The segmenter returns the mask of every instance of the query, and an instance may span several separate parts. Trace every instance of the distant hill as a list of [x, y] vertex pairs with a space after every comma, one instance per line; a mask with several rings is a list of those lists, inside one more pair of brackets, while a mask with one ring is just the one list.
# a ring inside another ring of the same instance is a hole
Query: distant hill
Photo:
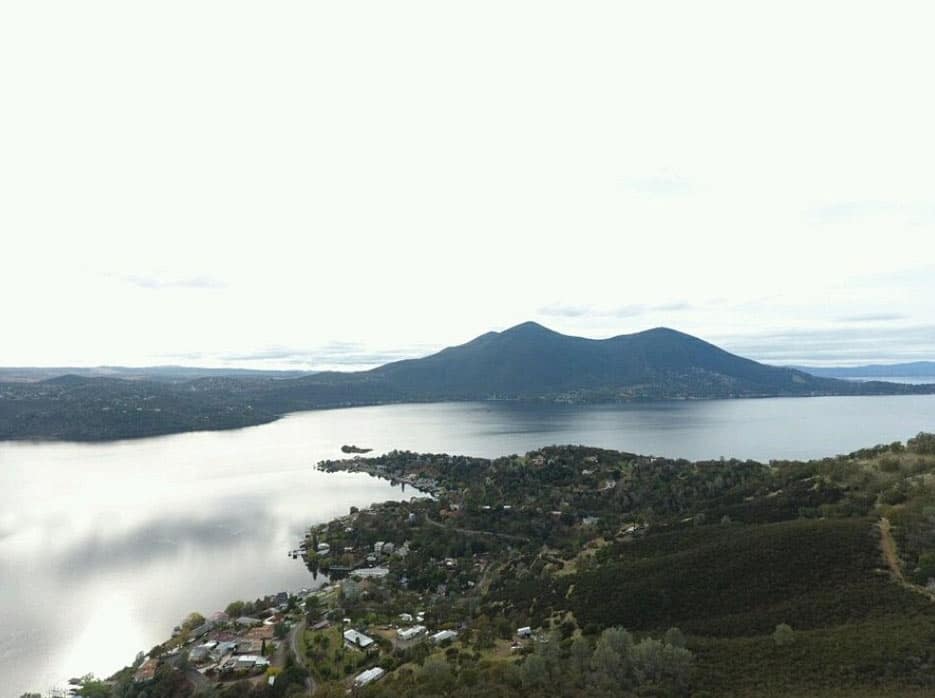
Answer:
[[230, 368], [206, 368], [164, 365], [143, 367], [102, 366], [90, 367], [0, 367], [0, 382], [30, 382], [46, 380], [67, 375], [85, 377], [100, 377], [121, 378], [129, 380], [146, 380], [176, 382], [191, 380], [196, 378], [226, 376], [253, 377], [260, 376], [267, 377], [292, 378], [309, 375], [313, 372], [292, 370], [288, 371]]
[[665, 327], [599, 340], [563, 335], [530, 321], [502, 332], [490, 332], [460, 346], [451, 347], [429, 357], [392, 363], [369, 371], [372, 376], [413, 394], [451, 398], [526, 398], [563, 397], [572, 399], [697, 398], [772, 395], [803, 395], [851, 390], [851, 386], [844, 386], [795, 370], [764, 365], [729, 353], [695, 337]]
[[893, 378], [907, 378], [930, 379], [935, 383], [935, 361], [919, 361], [910, 363], [866, 365], [850, 367], [817, 367], [801, 366], [791, 367], [815, 376], [844, 379]]
[[19, 369], [14, 381], [0, 372], [0, 439], [37, 439], [104, 440], [190, 431], [234, 428], [271, 421], [286, 413], [311, 409], [392, 403], [455, 400], [530, 400], [576, 402], [788, 396], [914, 394], [935, 393], [935, 385], [912, 385], [872, 381], [856, 382], [816, 376], [799, 370], [765, 365], [727, 352], [695, 337], [665, 327], [599, 340], [563, 335], [530, 321], [501, 332], [491, 332], [424, 358], [394, 362], [368, 371], [304, 374], [176, 368], [124, 370], [145, 372], [128, 375], [114, 368], [106, 375], [76, 375], [72, 372], [38, 381], [27, 369]]

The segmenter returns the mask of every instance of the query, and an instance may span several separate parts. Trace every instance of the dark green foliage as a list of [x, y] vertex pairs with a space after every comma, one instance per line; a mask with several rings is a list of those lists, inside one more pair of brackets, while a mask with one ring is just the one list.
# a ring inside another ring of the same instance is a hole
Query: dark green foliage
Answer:
[[614, 549], [613, 557], [600, 567], [577, 576], [570, 603], [580, 624], [622, 625], [634, 629], [661, 629], [676, 624], [690, 634], [721, 636], [770, 634], [777, 624], [787, 622], [796, 628], [812, 628], [845, 623], [890, 613], [912, 613], [925, 606], [925, 601], [891, 584], [885, 575], [874, 572], [883, 565], [870, 521], [860, 519], [846, 520], [804, 520], [750, 527], [728, 528], [710, 526], [695, 530], [651, 536]]

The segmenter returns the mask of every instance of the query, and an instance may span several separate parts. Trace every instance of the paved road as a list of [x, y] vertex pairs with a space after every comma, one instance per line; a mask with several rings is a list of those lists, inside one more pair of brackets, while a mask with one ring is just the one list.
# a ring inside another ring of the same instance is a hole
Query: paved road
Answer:
[[[306, 658], [299, 650], [299, 639], [305, 631], [306, 626], [306, 622], [304, 619], [293, 627], [288, 637], [288, 644], [289, 650], [298, 665], [307, 669], [310, 669], [307, 665]], [[318, 686], [310, 671], [306, 681], [306, 685], [309, 695], [314, 694], [317, 690]]]

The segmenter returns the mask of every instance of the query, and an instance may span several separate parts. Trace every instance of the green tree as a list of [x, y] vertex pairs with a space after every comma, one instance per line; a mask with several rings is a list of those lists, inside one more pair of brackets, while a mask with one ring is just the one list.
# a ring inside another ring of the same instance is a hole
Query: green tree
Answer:
[[591, 660], [592, 650], [590, 643], [584, 636], [579, 636], [572, 641], [570, 649], [570, 655], [572, 668], [579, 677], [585, 676]]
[[549, 678], [549, 669], [547, 661], [542, 655], [536, 654], [528, 655], [520, 668], [523, 686], [527, 688], [535, 688], [540, 687], [546, 684]]
[[795, 639], [794, 632], [791, 626], [784, 623], [776, 626], [772, 638], [777, 646], [784, 646], [792, 644]]
[[671, 627], [666, 632], [664, 636], [664, 642], [675, 647], [686, 647], [686, 637], [678, 627]]
[[600, 684], [619, 689], [628, 685], [631, 666], [630, 661], [630, 655], [633, 644], [632, 637], [629, 632], [622, 628], [615, 627], [604, 630], [598, 640], [591, 658], [591, 665], [594, 670], [596, 680]]
[[640, 685], [651, 684], [660, 685], [671, 684], [681, 687], [687, 686], [692, 662], [692, 655], [688, 650], [650, 638], [646, 638], [632, 648], [631, 655], [634, 675]]

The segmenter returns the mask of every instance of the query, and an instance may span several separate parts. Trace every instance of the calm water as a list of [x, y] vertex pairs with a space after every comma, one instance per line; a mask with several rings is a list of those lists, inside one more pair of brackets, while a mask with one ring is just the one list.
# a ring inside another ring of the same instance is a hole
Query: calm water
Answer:
[[309, 525], [347, 512], [348, 507], [410, 495], [364, 475], [324, 474], [313, 470], [318, 460], [340, 456], [339, 445], [352, 442], [381, 452], [395, 448], [492, 456], [521, 452], [556, 443], [580, 443], [645, 453], [693, 458], [807, 458], [841, 453], [935, 429], [935, 396], [781, 399], [665, 403], [622, 406], [528, 406], [494, 403], [406, 405], [299, 413], [272, 424], [231, 432], [197, 433], [107, 444], [0, 444], [0, 695], [14, 698], [28, 689], [43, 690], [65, 677], [88, 672], [108, 674], [167, 637], [172, 627], [190, 611], [213, 612], [235, 599], [314, 585], [310, 574], [286, 555]]

